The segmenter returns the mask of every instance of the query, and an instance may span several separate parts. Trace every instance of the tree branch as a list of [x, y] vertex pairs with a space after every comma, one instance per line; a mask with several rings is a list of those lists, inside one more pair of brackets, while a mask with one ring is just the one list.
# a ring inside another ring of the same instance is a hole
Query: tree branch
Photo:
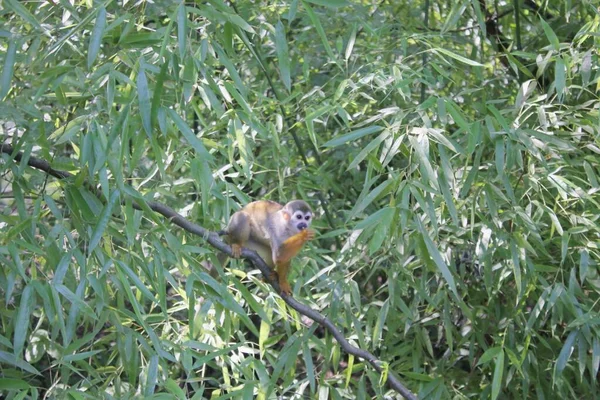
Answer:
[[[320, 313], [299, 302], [292, 297], [281, 292], [277, 279], [272, 279], [271, 269], [255, 251], [244, 248], [242, 252], [242, 258], [249, 260], [259, 269], [267, 281], [291, 308], [317, 322], [331, 333], [345, 352], [368, 361], [379, 374], [383, 372], [382, 362], [371, 353], [350, 344], [341, 331], [336, 327], [332, 321]], [[141, 198], [136, 198], [132, 196], [137, 203], [133, 203], [134, 209], [143, 210], [141, 204], [145, 203], [150, 209], [162, 215], [181, 228], [204, 239], [213, 247], [231, 256], [231, 247], [222, 241], [217, 233], [209, 231], [201, 226], [189, 221], [169, 207], [159, 202], [147, 201]], [[62, 171], [52, 168], [49, 162], [35, 157], [29, 157], [26, 164], [61, 180], [72, 179], [74, 175], [66, 171]], [[386, 384], [405, 398], [411, 400], [417, 400], [416, 395], [406, 388], [392, 373], [388, 372]], [[13, 146], [6, 144], [0, 144], [0, 153], [9, 154], [16, 162], [21, 162], [24, 156], [22, 152], [15, 152]], [[89, 184], [88, 188], [98, 195], [98, 190]]]

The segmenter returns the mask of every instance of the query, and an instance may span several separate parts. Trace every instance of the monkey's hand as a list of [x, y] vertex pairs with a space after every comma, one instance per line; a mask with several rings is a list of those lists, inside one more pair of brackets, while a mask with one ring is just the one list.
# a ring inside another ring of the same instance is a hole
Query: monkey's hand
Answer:
[[302, 232], [306, 232], [306, 241], [312, 240], [314, 239], [316, 235], [315, 231], [308, 229], [307, 229]]

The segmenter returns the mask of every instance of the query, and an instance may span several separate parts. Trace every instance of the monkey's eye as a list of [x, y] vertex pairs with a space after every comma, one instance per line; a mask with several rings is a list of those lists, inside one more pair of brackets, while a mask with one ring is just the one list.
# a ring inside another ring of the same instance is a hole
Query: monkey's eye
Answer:
[[298, 214], [296, 216], [297, 219], [302, 219], [302, 215]]
[[309, 215], [305, 216], [305, 220], [309, 221], [311, 217], [312, 216]]

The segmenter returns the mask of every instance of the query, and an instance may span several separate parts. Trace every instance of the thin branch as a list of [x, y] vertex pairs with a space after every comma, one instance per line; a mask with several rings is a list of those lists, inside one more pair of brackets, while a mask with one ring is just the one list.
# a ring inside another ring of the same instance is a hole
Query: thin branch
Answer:
[[[368, 361], [379, 374], [383, 372], [382, 362], [371, 353], [350, 344], [343, 334], [332, 321], [317, 311], [299, 302], [292, 297], [281, 292], [277, 279], [273, 279], [270, 267], [264, 261], [255, 251], [244, 248], [242, 252], [242, 258], [249, 260], [259, 269], [267, 281], [291, 308], [317, 322], [331, 333], [345, 352]], [[134, 198], [138, 203], [133, 203], [134, 208], [138, 210], [144, 210], [140, 204], [145, 204], [152, 210], [164, 216], [176, 225], [193, 234], [201, 236], [213, 247], [231, 256], [231, 247], [222, 241], [216, 232], [212, 232], [186, 219], [171, 208], [159, 202], [147, 201], [141, 198]], [[54, 169], [47, 161], [33, 157], [29, 157], [26, 162], [30, 166], [43, 171], [52, 176], [62, 180], [69, 179], [75, 177], [71, 173]], [[386, 384], [405, 398], [411, 400], [417, 400], [416, 396], [399, 381], [392, 373], [388, 372]], [[13, 146], [6, 144], [0, 144], [0, 152], [10, 155], [16, 161], [20, 163], [23, 159], [23, 153], [14, 151]], [[90, 185], [88, 187], [95, 193], [99, 192]]]

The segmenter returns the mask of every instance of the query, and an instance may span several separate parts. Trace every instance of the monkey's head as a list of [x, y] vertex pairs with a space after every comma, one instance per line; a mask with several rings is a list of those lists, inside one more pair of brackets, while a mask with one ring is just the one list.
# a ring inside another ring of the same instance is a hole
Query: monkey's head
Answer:
[[299, 200], [295, 200], [287, 203], [282, 210], [284, 217], [288, 223], [288, 229], [294, 233], [297, 233], [310, 227], [313, 215], [310, 206], [305, 201]]

